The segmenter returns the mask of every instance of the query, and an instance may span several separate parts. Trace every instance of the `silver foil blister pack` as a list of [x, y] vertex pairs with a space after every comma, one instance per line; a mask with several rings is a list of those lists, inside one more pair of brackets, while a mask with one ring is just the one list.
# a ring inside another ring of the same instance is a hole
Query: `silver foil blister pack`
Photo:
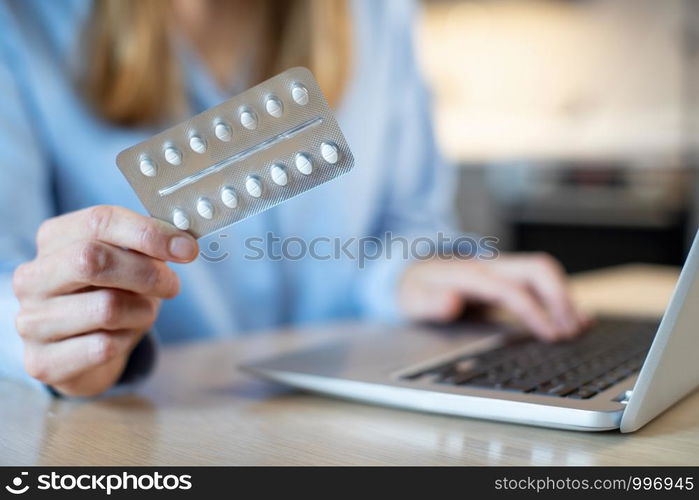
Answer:
[[218, 105], [119, 153], [116, 163], [151, 216], [170, 222], [198, 238], [263, 211], [351, 170], [354, 160], [346, 141], [317, 83], [309, 70], [299, 67], [288, 70]]

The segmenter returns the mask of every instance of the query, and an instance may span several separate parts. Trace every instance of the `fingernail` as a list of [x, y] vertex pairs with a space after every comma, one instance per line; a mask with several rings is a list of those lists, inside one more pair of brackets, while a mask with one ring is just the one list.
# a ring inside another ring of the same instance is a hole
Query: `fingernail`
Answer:
[[545, 324], [541, 326], [540, 332], [544, 337], [546, 341], [551, 342], [557, 340], [559, 331], [553, 324], [549, 323], [550, 324]]
[[543, 338], [542, 340], [547, 343], [553, 343], [557, 341], [558, 337], [555, 332], [547, 332]]
[[565, 331], [568, 336], [572, 335], [577, 331], [579, 327], [577, 323], [571, 318], [566, 321], [566, 326]]
[[555, 326], [554, 326], [557, 331], [559, 332], [563, 332], [567, 331], [570, 327], [570, 325], [564, 317], [558, 316], [555, 320], [554, 322]]
[[182, 260], [189, 260], [195, 257], [196, 245], [192, 239], [184, 236], [175, 236], [170, 239], [169, 250], [171, 255], [177, 259]]
[[561, 317], [561, 330], [568, 336], [572, 335], [578, 330], [579, 326], [576, 318], [571, 315]]

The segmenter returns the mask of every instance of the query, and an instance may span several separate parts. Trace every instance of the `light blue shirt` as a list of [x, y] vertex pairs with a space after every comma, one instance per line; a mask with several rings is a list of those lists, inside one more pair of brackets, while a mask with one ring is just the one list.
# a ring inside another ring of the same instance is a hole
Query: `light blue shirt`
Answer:
[[[274, 208], [200, 240], [201, 250], [213, 257], [229, 254], [221, 263], [199, 258], [192, 264], [174, 266], [182, 282], [180, 296], [164, 303], [155, 328], [162, 343], [199, 338], [222, 338], [264, 328], [358, 317], [398, 319], [395, 286], [407, 262], [401, 255], [383, 256], [364, 263], [345, 257], [320, 260], [309, 257], [298, 260], [248, 259], [244, 241], [272, 232], [279, 237], [299, 237], [307, 242], [318, 237], [347, 239], [384, 235], [387, 231], [409, 238], [451, 230], [450, 214], [454, 182], [451, 169], [442, 163], [435, 147], [427, 95], [416, 65], [412, 42], [414, 5], [406, 1], [355, 0], [351, 5], [354, 34], [352, 73], [336, 115], [355, 157], [354, 171]], [[90, 5], [86, 0], [47, 1], [43, 0], [0, 1], [0, 249], [0, 374], [22, 375], [21, 344], [13, 323], [18, 306], [11, 289], [11, 275], [17, 265], [34, 257], [36, 228], [48, 217], [98, 204], [120, 205], [144, 214], [144, 209], [116, 167], [116, 153], [154, 134], [154, 129], [126, 129], [97, 120], [74, 87], [74, 64], [80, 53], [79, 36]], [[231, 97], [219, 89], [197, 60], [182, 57], [192, 115]]]

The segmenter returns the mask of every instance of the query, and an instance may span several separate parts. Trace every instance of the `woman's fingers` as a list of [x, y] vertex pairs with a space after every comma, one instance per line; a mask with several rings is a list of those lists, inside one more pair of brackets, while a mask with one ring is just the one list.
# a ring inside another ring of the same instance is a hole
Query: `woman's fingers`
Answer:
[[479, 273], [475, 274], [470, 271], [464, 273], [464, 280], [459, 282], [463, 292], [468, 297], [494, 305], [499, 305], [523, 322], [527, 328], [540, 338], [551, 341], [560, 338], [560, 332], [545, 310], [528, 288], [517, 282], [482, 269]]
[[189, 262], [196, 258], [198, 251], [197, 242], [192, 236], [162, 221], [144, 216], [121, 207], [103, 205], [89, 208], [52, 218], [43, 223], [37, 234], [37, 246], [40, 255], [48, 254], [76, 241], [93, 240], [136, 251], [160, 260], [179, 262]]
[[[548, 340], [555, 340], [561, 337], [561, 333], [543, 306], [529, 288], [517, 280], [508, 278], [491, 270], [490, 266], [477, 262], [447, 261], [433, 261], [420, 264], [421, 268], [416, 281], [412, 286], [425, 286], [431, 298], [423, 303], [425, 309], [441, 309], [442, 306], [435, 307], [433, 302], [458, 296], [464, 299], [502, 307], [511, 313], [526, 325], [538, 337]], [[443, 308], [452, 307], [447, 303]]]
[[565, 337], [571, 337], [580, 332], [582, 325], [579, 320], [576, 310], [570, 298], [564, 273], [561, 267], [554, 259], [546, 255], [526, 257], [517, 257], [513, 258], [515, 265], [509, 267], [512, 277], [521, 281], [532, 288]]
[[41, 343], [63, 340], [77, 334], [101, 330], [107, 331], [128, 330], [145, 331], [152, 325], [156, 318], [160, 302], [157, 298], [138, 295], [129, 292], [113, 289], [100, 289], [87, 292], [48, 298], [39, 305], [31, 304], [21, 309], [16, 319], [17, 330], [25, 340]]
[[562, 336], [562, 332], [552, 321], [546, 310], [542, 306], [540, 302], [534, 297], [528, 288], [520, 285], [515, 282], [503, 283], [503, 289], [498, 291], [499, 295], [495, 303], [500, 305], [514, 315], [527, 326], [528, 329], [538, 337], [548, 341], [559, 340]]
[[155, 321], [161, 298], [172, 298], [179, 292], [179, 279], [165, 262], [188, 262], [195, 259], [198, 252], [196, 240], [190, 235], [164, 222], [142, 216], [124, 208], [109, 206], [98, 206], [48, 219], [40, 228], [37, 235], [37, 258], [18, 267], [13, 276], [13, 289], [21, 305], [15, 324], [25, 344], [25, 366], [29, 374], [67, 394], [76, 395], [92, 395], [101, 392], [116, 381], [128, 358], [128, 354], [141, 336]]
[[135, 331], [120, 331], [118, 332], [99, 332], [71, 337], [57, 342], [47, 343], [41, 343], [29, 342], [25, 344], [25, 368], [29, 375], [49, 385], [57, 385], [69, 380], [85, 372], [107, 364], [129, 352], [140, 338], [142, 334]]
[[131, 292], [163, 298], [172, 298], [179, 292], [179, 281], [176, 274], [163, 261], [92, 240], [81, 240], [50, 254], [23, 265], [16, 270], [13, 284], [17, 295], [20, 300], [29, 296], [44, 298], [73, 292], [91, 286], [123, 289]]

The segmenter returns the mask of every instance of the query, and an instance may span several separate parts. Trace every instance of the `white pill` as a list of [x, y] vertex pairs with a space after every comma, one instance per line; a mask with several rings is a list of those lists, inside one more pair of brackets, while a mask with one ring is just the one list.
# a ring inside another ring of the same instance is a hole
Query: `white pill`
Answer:
[[190, 137], [189, 143], [192, 150], [202, 155], [206, 150], [206, 145], [205, 141], [201, 138], [197, 136]]
[[305, 154], [301, 153], [297, 153], [295, 157], [295, 166], [302, 174], [307, 175], [311, 174], [313, 168], [312, 163], [309, 157]]
[[217, 123], [215, 126], [215, 134], [218, 139], [222, 141], [230, 141], [232, 136], [230, 127], [224, 123]]
[[245, 184], [247, 192], [252, 196], [256, 198], [260, 197], [262, 193], [262, 185], [259, 179], [255, 177], [248, 177]]
[[294, 101], [298, 104], [303, 106], [307, 104], [309, 99], [308, 91], [303, 85], [299, 84], [295, 84], [292, 89], [292, 97]]
[[175, 209], [173, 213], [173, 222], [176, 227], [182, 230], [187, 230], [190, 226], [190, 221], [188, 216], [183, 210], [179, 209]]
[[268, 113], [273, 117], [278, 118], [282, 115], [283, 107], [281, 102], [275, 97], [269, 97], [266, 101], [265, 106]]
[[167, 162], [173, 165], [181, 165], [182, 155], [179, 150], [171, 146], [165, 149], [164, 154], [165, 158]]
[[139, 166], [142, 174], [148, 177], [154, 177], [156, 174], [156, 166], [149, 158], [145, 158], [140, 161]]
[[237, 194], [234, 189], [229, 187], [225, 187], [221, 192], [221, 197], [222, 201], [227, 207], [232, 208], [236, 208], [238, 204]]
[[206, 219], [212, 219], [214, 212], [214, 208], [212, 204], [208, 199], [204, 198], [200, 198], [197, 202], [197, 211], [199, 215]]
[[288, 176], [286, 170], [283, 165], [275, 164], [271, 168], [271, 176], [273, 181], [278, 185], [282, 186], [286, 186], [288, 182]]
[[240, 115], [240, 121], [242, 126], [249, 130], [253, 130], [257, 128], [257, 116], [251, 111], [245, 110]]
[[337, 163], [338, 159], [338, 149], [334, 144], [326, 142], [322, 142], [320, 150], [321, 150], [321, 154], [324, 160], [329, 163], [333, 164]]

